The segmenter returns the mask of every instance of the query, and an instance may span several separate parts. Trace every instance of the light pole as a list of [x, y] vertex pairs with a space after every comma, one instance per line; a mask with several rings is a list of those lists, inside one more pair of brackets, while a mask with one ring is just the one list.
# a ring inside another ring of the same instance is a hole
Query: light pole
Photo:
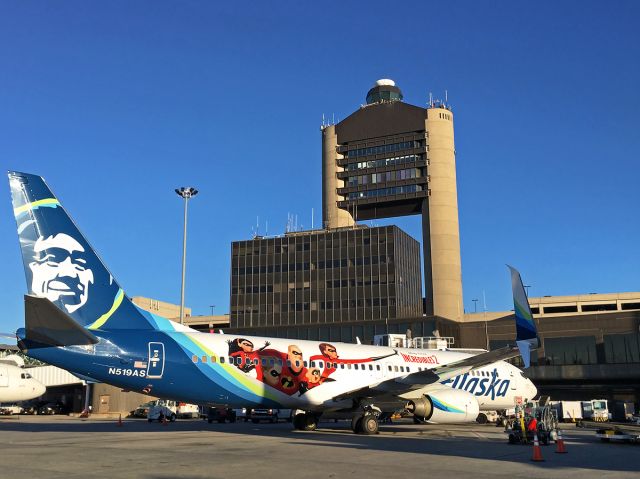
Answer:
[[529, 288], [532, 286], [530, 285], [523, 285], [524, 289], [525, 287], [527, 299], [529, 296]]
[[188, 200], [198, 194], [198, 190], [192, 187], [182, 187], [174, 191], [184, 199], [184, 216], [183, 239], [182, 273], [181, 290], [180, 319], [180, 324], [184, 324], [184, 303], [185, 281], [186, 259], [187, 226], [187, 220]]
[[472, 299], [472, 300], [474, 303], [474, 313], [477, 313], [477, 305], [478, 299]]
[[211, 310], [211, 314], [213, 317], [214, 313], [214, 310], [216, 306], [217, 305], [210, 305]]

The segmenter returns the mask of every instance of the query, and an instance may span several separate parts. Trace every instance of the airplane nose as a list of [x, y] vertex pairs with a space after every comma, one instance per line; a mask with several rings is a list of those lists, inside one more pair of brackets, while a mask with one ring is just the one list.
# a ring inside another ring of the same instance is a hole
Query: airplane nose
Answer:
[[40, 383], [39, 383], [34, 386], [34, 391], [38, 393], [38, 397], [43, 395], [46, 391], [46, 386]]

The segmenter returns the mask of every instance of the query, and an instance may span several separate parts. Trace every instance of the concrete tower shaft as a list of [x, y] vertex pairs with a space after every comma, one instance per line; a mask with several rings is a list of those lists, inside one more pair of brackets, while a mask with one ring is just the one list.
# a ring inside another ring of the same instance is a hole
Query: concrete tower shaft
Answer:
[[322, 167], [323, 189], [322, 195], [323, 203], [323, 227], [333, 229], [333, 228], [348, 227], [355, 224], [353, 217], [348, 211], [337, 208], [337, 203], [340, 199], [337, 193], [338, 188], [342, 188], [345, 182], [337, 177], [337, 173], [344, 169], [338, 165], [338, 160], [343, 156], [336, 151], [338, 146], [335, 125], [322, 127]]
[[425, 279], [427, 302], [433, 309], [432, 314], [458, 321], [463, 321], [461, 263], [454, 140], [453, 113], [448, 109], [438, 106], [427, 109], [425, 128], [428, 133], [429, 179], [430, 196], [423, 201], [423, 230]]

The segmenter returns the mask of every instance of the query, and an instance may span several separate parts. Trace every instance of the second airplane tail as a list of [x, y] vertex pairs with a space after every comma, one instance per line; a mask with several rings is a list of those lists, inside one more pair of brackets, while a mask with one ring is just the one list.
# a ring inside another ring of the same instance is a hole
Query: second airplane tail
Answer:
[[19, 172], [9, 172], [11, 194], [29, 295], [47, 299], [82, 327], [92, 330], [103, 329], [157, 329], [153, 316], [136, 307], [129, 299], [41, 177]]
[[516, 322], [516, 341], [526, 368], [530, 367], [530, 355], [532, 350], [536, 349], [539, 345], [537, 331], [529, 304], [519, 272], [511, 266], [507, 265], [510, 270]]

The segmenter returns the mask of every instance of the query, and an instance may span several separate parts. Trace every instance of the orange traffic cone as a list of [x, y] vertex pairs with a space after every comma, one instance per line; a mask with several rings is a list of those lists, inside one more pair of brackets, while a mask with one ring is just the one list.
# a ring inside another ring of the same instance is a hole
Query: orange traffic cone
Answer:
[[562, 437], [561, 430], [559, 429], [556, 431], [558, 432], [558, 436], [556, 442], [557, 448], [556, 453], [568, 453], [568, 452], [565, 447], [564, 441]]
[[120, 413], [119, 418], [117, 424], [118, 427], [122, 427], [123, 425], [121, 414]]
[[535, 432], [534, 437], [533, 456], [531, 460], [537, 462], [543, 462], [544, 460], [542, 456], [538, 438], [537, 433], [536, 434]]

